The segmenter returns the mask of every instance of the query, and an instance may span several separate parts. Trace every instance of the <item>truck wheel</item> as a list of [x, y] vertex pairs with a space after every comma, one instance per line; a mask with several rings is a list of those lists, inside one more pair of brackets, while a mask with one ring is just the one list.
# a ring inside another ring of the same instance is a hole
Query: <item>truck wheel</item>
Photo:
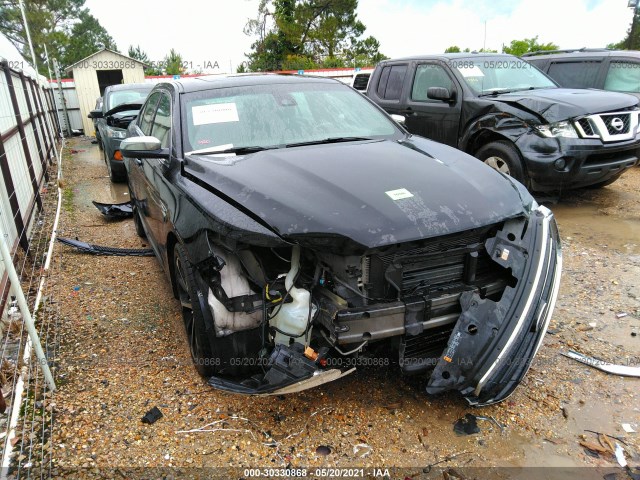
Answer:
[[496, 170], [512, 177], [526, 185], [523, 163], [518, 152], [508, 141], [496, 141], [487, 144], [478, 150], [475, 156]]
[[205, 324], [205, 315], [213, 325], [213, 317], [207, 303], [207, 289], [199, 274], [187, 258], [185, 250], [181, 244], [177, 243], [174, 249], [174, 278], [180, 302], [182, 306], [182, 314], [194, 366], [200, 375], [207, 377], [214, 375], [219, 367], [219, 359], [214, 356]]

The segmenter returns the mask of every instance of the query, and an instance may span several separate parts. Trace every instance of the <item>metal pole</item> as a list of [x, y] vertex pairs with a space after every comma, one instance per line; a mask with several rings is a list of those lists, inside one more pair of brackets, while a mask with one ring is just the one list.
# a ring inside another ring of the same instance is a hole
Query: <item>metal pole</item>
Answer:
[[[46, 57], [46, 61], [48, 72], [49, 77], [49, 82], [53, 79], [51, 71], [50, 62], [46, 44], [44, 44], [45, 55]], [[49, 85], [48, 85], [49, 87], [51, 86]]]
[[56, 390], [56, 386], [45, 355], [41, 345], [39, 337], [25, 297], [16, 271], [14, 267], [9, 249], [6, 244], [6, 235], [0, 241], [0, 251], [4, 264], [8, 276], [22, 314], [24, 323], [27, 329], [31, 342], [44, 375], [45, 380], [49, 388], [52, 392]]
[[57, 60], [54, 58], [53, 60], [54, 68], [58, 85], [58, 88], [60, 100], [64, 112], [63, 119], [66, 127], [65, 132], [68, 136], [71, 136], [70, 119], [69, 121], [68, 112], [66, 106], [66, 101], [63, 90], [62, 85], [60, 74], [59, 66]]
[[28, 25], [24, 7], [22, 0], [19, 0], [19, 6], [21, 11], [25, 29], [30, 50], [32, 58], [33, 66], [37, 75], [39, 74], [38, 71], [37, 60], [34, 51], [31, 39], [30, 32]]

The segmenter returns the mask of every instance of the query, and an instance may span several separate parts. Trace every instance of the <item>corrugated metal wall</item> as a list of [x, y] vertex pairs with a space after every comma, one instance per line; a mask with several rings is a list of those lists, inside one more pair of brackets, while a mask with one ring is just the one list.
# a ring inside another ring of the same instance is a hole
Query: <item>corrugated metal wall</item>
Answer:
[[[35, 217], [34, 213], [41, 203], [40, 192], [47, 175], [47, 169], [55, 157], [56, 144], [59, 137], [51, 89], [26, 76], [20, 71], [11, 70], [6, 62], [1, 62], [0, 67], [0, 179], [2, 183], [0, 190], [0, 234], [13, 252], [20, 246], [24, 251], [29, 248], [28, 240], [30, 228]], [[0, 277], [2, 286], [6, 284], [4, 265], [0, 261]], [[5, 298], [0, 298], [0, 304], [4, 304]], [[6, 289], [2, 287], [1, 291], [6, 295]]]

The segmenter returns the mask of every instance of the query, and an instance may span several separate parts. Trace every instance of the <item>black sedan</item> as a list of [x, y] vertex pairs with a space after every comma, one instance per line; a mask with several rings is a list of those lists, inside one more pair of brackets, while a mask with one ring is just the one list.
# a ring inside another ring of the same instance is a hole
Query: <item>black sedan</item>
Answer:
[[559, 286], [561, 263], [559, 237], [552, 213], [536, 203], [521, 184], [457, 150], [407, 133], [371, 101], [346, 85], [328, 79], [280, 75], [250, 75], [180, 80], [156, 85], [120, 147], [126, 162], [137, 233], [147, 236], [181, 303], [194, 366], [216, 388], [246, 394], [277, 394], [297, 391], [331, 381], [353, 371], [354, 365], [383, 364], [380, 351], [393, 352], [403, 374], [427, 374], [429, 394], [458, 389], [471, 404], [484, 405], [503, 400], [518, 386], [540, 345], [551, 317]]

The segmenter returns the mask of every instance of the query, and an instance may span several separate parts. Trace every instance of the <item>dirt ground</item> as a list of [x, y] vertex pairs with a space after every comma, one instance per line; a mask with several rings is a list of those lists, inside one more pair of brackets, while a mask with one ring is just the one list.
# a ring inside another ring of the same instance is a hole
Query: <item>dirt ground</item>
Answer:
[[[216, 476], [216, 467], [236, 467], [240, 478], [262, 478], [266, 472], [245, 472], [245, 468], [306, 468], [309, 479], [325, 476], [383, 478], [385, 468], [397, 467], [387, 478], [420, 478], [443, 468], [468, 469], [467, 478], [527, 478], [533, 467], [553, 467], [537, 478], [600, 478], [618, 465], [606, 442], [624, 445], [627, 462], [634, 467], [640, 465], [640, 433], [626, 433], [621, 424], [630, 423], [640, 432], [640, 379], [608, 375], [559, 354], [569, 348], [616, 363], [640, 365], [640, 168], [635, 168], [610, 187], [568, 194], [550, 207], [557, 215], [563, 242], [564, 268], [561, 290], [550, 330], [530, 372], [512, 397], [498, 405], [474, 410], [454, 393], [429, 398], [420, 382], [402, 379], [395, 368], [366, 368], [336, 382], [286, 397], [248, 397], [223, 393], [209, 388], [191, 365], [179, 306], [155, 257], [93, 257], [57, 244], [55, 257], [62, 314], [59, 355], [55, 360], [59, 389], [55, 396], [53, 434], [54, 474], [118, 472], [113, 478], [129, 478], [125, 468], [178, 467], [163, 474], [178, 478], [188, 472], [197, 476], [198, 469], [211, 468], [206, 476]], [[102, 245], [137, 248], [147, 245], [135, 234], [133, 220], [107, 221], [90, 203], [127, 201], [127, 186], [111, 186], [99, 148], [86, 138], [67, 141], [63, 163], [65, 195], [59, 235]], [[467, 413], [494, 418], [504, 429], [487, 420], [479, 420], [480, 434], [457, 437], [452, 424]], [[152, 425], [141, 423], [142, 415], [156, 405], [164, 416]], [[361, 472], [316, 470], [335, 467], [359, 467]], [[600, 453], [586, 450], [580, 441], [600, 447]], [[606, 439], [588, 430], [611, 436]]]

